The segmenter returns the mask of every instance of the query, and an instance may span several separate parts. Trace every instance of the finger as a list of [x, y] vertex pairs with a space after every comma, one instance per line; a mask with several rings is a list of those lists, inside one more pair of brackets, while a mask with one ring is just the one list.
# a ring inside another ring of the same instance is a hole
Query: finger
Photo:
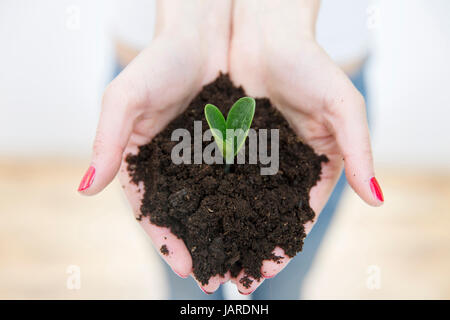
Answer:
[[231, 276], [231, 274], [229, 270], [228, 272], [226, 272], [223, 276], [219, 276], [220, 284], [224, 284], [230, 280]]
[[364, 99], [357, 89], [350, 83], [344, 93], [341, 97], [332, 101], [328, 107], [328, 123], [335, 136], [338, 145], [343, 156], [347, 180], [356, 193], [366, 202], [373, 206], [379, 206], [385, 201], [380, 187], [375, 177], [369, 131], [366, 116], [366, 111]]
[[254, 291], [261, 285], [264, 280], [263, 276], [258, 280], [246, 274], [245, 270], [241, 270], [241, 271], [237, 277], [235, 283], [239, 292], [243, 295], [248, 295], [252, 293]]
[[107, 186], [116, 175], [120, 167], [123, 153], [128, 142], [133, 128], [133, 124], [136, 117], [134, 113], [135, 107], [137, 103], [135, 99], [130, 97], [130, 93], [127, 89], [124, 80], [119, 75], [108, 87], [105, 91], [102, 102], [102, 108], [96, 135], [93, 147], [93, 153], [90, 165], [77, 190], [84, 195], [93, 195], [99, 192]]
[[308, 235], [317, 220], [322, 210], [327, 203], [337, 183], [342, 172], [343, 165], [342, 156], [340, 153], [332, 154], [328, 153], [327, 156], [329, 160], [327, 163], [322, 163], [322, 171], [320, 177], [320, 179], [314, 187], [310, 191], [310, 206], [315, 213], [315, 217], [312, 221], [308, 221], [304, 226], [306, 235], [307, 233]]
[[151, 223], [148, 218], [143, 218], [141, 221], [141, 225], [152, 240], [153, 244], [163, 258], [169, 265], [175, 273], [177, 273], [180, 277], [187, 278], [192, 268], [192, 259], [183, 241], [171, 233], [170, 229], [163, 227], [159, 227]]
[[144, 230], [149, 236], [154, 246], [163, 259], [165, 260], [176, 274], [183, 278], [187, 278], [192, 270], [192, 259], [190, 254], [183, 241], [170, 232], [168, 228], [159, 227], [150, 223], [149, 217], [140, 217], [140, 205], [141, 203], [144, 189], [142, 183], [139, 185], [129, 183], [130, 178], [126, 169], [126, 164], [124, 161], [120, 174], [120, 180], [129, 201], [136, 216], [140, 218], [140, 223]]
[[[142, 51], [108, 86], [103, 96], [101, 112], [94, 145], [91, 163], [77, 190], [84, 195], [92, 195], [98, 193], [110, 183], [117, 173], [119, 168], [124, 150], [130, 139], [131, 132], [135, 129], [139, 134], [134, 136], [146, 137], [138, 143], [146, 143], [164, 127], [174, 116], [179, 108], [166, 108], [176, 102], [174, 97], [180, 97], [184, 91], [193, 89], [182, 83], [184, 79], [174, 82], [172, 73], [167, 70], [168, 66], [174, 68], [173, 63], [167, 54], [167, 46], [156, 40], [150, 47]], [[134, 123], [140, 119], [138, 127], [134, 128]], [[145, 110], [148, 114], [145, 120], [143, 116]], [[152, 117], [149, 116], [149, 110], [153, 110]]]
[[261, 273], [265, 279], [267, 279], [272, 278], [282, 270], [283, 270], [286, 265], [290, 262], [291, 258], [288, 257], [285, 253], [283, 249], [279, 247], [276, 247], [273, 252], [274, 255], [279, 258], [276, 261], [272, 260], [264, 260], [261, 269]]
[[200, 289], [207, 294], [211, 294], [215, 292], [220, 286], [221, 282], [220, 277], [219, 275], [214, 276], [209, 279], [207, 284], [203, 284], [198, 281], [195, 277], [193, 273], [191, 273], [192, 278], [196, 281]]
[[[317, 185], [312, 188], [310, 192], [310, 205], [316, 215], [313, 221], [307, 222], [304, 226], [306, 235], [309, 233], [317, 220], [320, 213], [327, 202], [333, 190], [342, 170], [342, 160], [340, 154], [328, 154], [329, 162], [322, 164], [322, 170], [321, 177]], [[264, 278], [268, 279], [273, 277], [283, 270], [292, 259], [286, 255], [283, 249], [279, 247], [276, 247], [273, 252], [276, 257], [281, 257], [278, 261], [270, 260], [264, 260], [262, 265], [261, 272]]]

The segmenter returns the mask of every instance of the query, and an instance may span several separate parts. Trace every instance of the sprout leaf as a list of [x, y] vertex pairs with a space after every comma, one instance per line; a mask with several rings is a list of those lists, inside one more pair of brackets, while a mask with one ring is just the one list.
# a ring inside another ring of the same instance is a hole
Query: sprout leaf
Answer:
[[244, 144], [250, 128], [255, 112], [255, 99], [248, 97], [244, 97], [236, 101], [229, 112], [226, 120], [218, 108], [211, 104], [207, 104], [205, 107], [205, 116], [209, 125], [217, 145], [227, 163], [232, 162], [233, 158], [237, 154]]

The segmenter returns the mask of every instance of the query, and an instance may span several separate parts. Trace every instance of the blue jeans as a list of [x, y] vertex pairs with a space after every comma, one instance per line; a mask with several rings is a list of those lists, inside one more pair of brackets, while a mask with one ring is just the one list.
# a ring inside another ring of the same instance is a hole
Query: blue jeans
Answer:
[[[303, 249], [275, 278], [265, 280], [256, 291], [252, 293], [252, 299], [269, 299], [273, 300], [278, 299], [297, 299], [301, 298], [303, 284], [310, 270], [325, 234], [331, 223], [338, 204], [347, 183], [344, 173], [341, 176], [332, 194], [312, 230], [305, 239]], [[208, 295], [202, 292], [194, 280], [190, 277], [187, 279], [183, 279], [177, 276], [165, 262], [161, 259], [164, 267], [169, 287], [169, 299], [176, 299], [201, 300], [215, 300], [224, 299], [223, 293], [221, 288], [212, 294]], [[352, 82], [365, 98], [367, 97], [364, 75], [364, 67], [351, 77]], [[120, 73], [120, 68], [117, 68], [116, 73]]]

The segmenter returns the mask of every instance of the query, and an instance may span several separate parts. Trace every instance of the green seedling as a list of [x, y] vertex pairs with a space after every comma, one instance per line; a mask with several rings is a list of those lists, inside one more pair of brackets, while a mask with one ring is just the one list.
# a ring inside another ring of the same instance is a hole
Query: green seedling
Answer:
[[206, 104], [205, 109], [205, 116], [210, 128], [215, 141], [227, 165], [233, 162], [235, 156], [243, 146], [247, 137], [255, 112], [255, 99], [248, 97], [244, 97], [235, 102], [228, 113], [226, 121], [220, 110], [215, 106], [211, 104]]

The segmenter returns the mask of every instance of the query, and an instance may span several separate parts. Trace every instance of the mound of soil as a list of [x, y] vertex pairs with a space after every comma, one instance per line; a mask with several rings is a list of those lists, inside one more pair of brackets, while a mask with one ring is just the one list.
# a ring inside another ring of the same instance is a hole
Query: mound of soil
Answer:
[[[301, 142], [278, 111], [273, 107], [268, 99], [256, 99], [256, 111], [252, 125], [253, 129], [279, 129], [279, 172], [274, 175], [260, 175], [260, 168], [268, 165], [256, 164], [233, 164], [229, 173], [225, 173], [225, 165], [189, 164], [175, 165], [171, 160], [171, 150], [179, 142], [171, 140], [171, 133], [178, 128], [187, 128], [193, 137], [194, 121], [202, 121], [203, 132], [209, 128], [204, 115], [204, 107], [208, 102], [216, 105], [225, 116], [235, 101], [246, 95], [243, 89], [234, 87], [227, 75], [220, 75], [213, 83], [206, 85], [190, 104], [184, 113], [177, 118], [149, 144], [141, 146], [137, 155], [127, 155], [128, 170], [134, 183], [144, 182], [145, 190], [139, 219], [149, 219], [153, 224], [170, 228], [173, 233], [184, 241], [192, 257], [195, 277], [203, 284], [212, 276], [230, 271], [236, 277], [243, 268], [247, 276], [260, 279], [262, 261], [266, 259], [279, 260], [271, 251], [278, 245], [291, 257], [301, 250], [305, 236], [304, 224], [316, 217], [309, 205], [309, 192], [319, 179], [321, 170], [321, 163], [329, 160], [324, 156], [316, 155], [311, 147]], [[252, 280], [245, 276], [244, 285], [249, 286]], [[165, 244], [161, 250], [163, 254], [170, 252]], [[212, 142], [202, 142], [204, 148]]]

